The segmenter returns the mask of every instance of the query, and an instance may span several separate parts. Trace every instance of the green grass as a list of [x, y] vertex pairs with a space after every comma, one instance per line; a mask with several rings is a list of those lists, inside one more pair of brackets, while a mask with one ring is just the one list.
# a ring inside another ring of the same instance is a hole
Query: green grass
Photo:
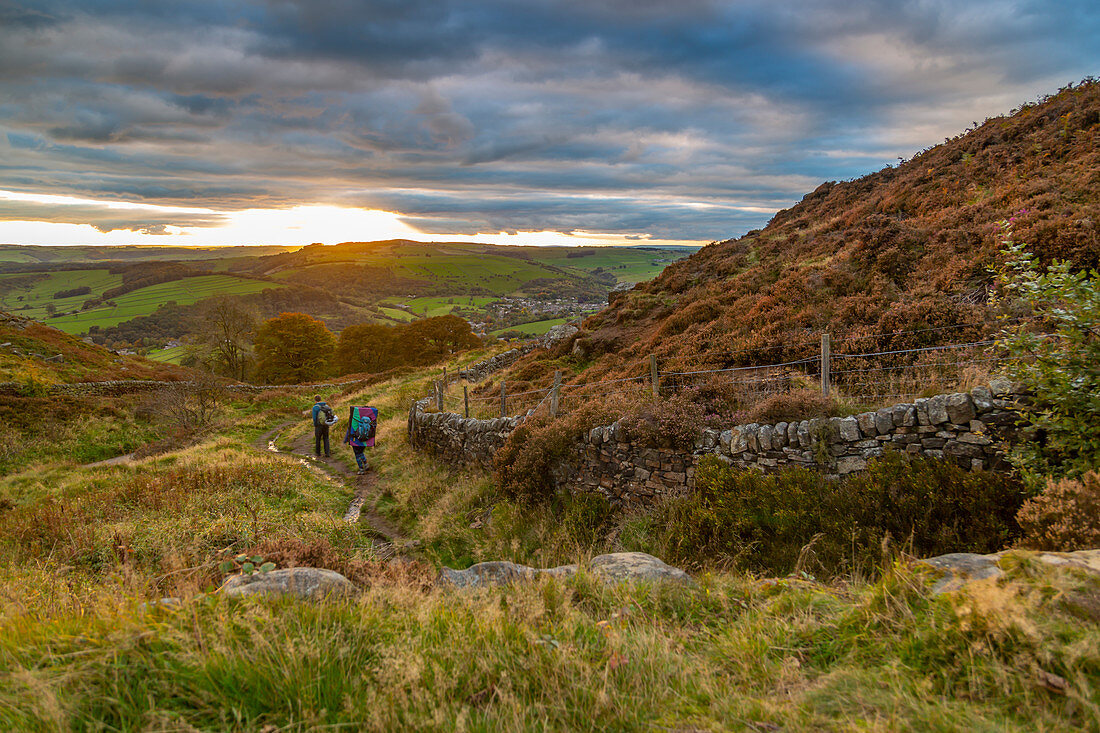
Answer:
[[[112, 274], [107, 269], [79, 270], [40, 273], [45, 276], [30, 287], [22, 287], [5, 292], [2, 287], [4, 280], [23, 277], [19, 275], [0, 275], [0, 310], [17, 311], [22, 315], [41, 320], [46, 316], [45, 306], [50, 303], [54, 304], [59, 311], [63, 311], [79, 308], [83, 302], [121, 284], [122, 280], [121, 274]], [[53, 293], [85, 286], [92, 288], [90, 294], [60, 299], [53, 299]], [[26, 306], [31, 306], [26, 310], [20, 310]]]
[[223, 275], [206, 275], [158, 284], [130, 292], [113, 299], [117, 306], [102, 306], [79, 313], [43, 320], [49, 325], [69, 333], [77, 334], [86, 332], [91, 326], [110, 327], [139, 316], [150, 314], [163, 304], [173, 301], [181, 305], [189, 305], [216, 294], [247, 294], [281, 286], [268, 282], [244, 279]]
[[490, 332], [493, 335], [499, 335], [504, 333], [513, 331], [522, 333], [526, 335], [537, 336], [547, 333], [552, 327], [577, 320], [573, 318], [558, 318], [516, 325]]
[[487, 296], [445, 296], [441, 297], [422, 297], [409, 300], [404, 302], [413, 312], [422, 317], [436, 317], [451, 313], [455, 308], [476, 309], [481, 309], [496, 300], [496, 298]]
[[[976, 583], [959, 595], [932, 596], [929, 575], [902, 562], [886, 564], [878, 581], [854, 576], [832, 586], [793, 578], [762, 580], [710, 567], [696, 574], [696, 587], [643, 584], [606, 587], [584, 573], [572, 579], [457, 593], [431, 587], [440, 562], [457, 568], [480, 560], [507, 559], [543, 566], [585, 559], [615, 547], [616, 537], [594, 534], [586, 503], [563, 501], [533, 510], [503, 498], [485, 471], [454, 469], [408, 447], [404, 427], [409, 401], [426, 393], [438, 370], [432, 367], [332, 398], [342, 417], [348, 404], [374, 404], [382, 410], [378, 447], [370, 452], [380, 512], [417, 542], [407, 563], [377, 563], [369, 527], [340, 522], [352, 488], [251, 445], [267, 429], [291, 420], [281, 445], [310, 432], [307, 395], [289, 391], [231, 397], [197, 445], [124, 466], [91, 469], [77, 464], [129, 446], [138, 436], [172, 432], [137, 409], [140, 398], [102, 400], [94, 421], [58, 438], [69, 442], [43, 450], [44, 435], [21, 439], [23, 452], [0, 481], [0, 730], [638, 730], [871, 730], [1080, 731], [1100, 728], [1100, 628], [1087, 616], [1100, 602], [1100, 580], [1074, 568], [1040, 565], [1022, 552], [1003, 558], [1004, 578]], [[356, 597], [310, 602], [272, 599], [228, 600], [213, 592], [222, 580], [218, 560], [245, 550], [340, 570], [360, 585]], [[464, 355], [451, 368], [488, 356], [483, 351]], [[1061, 693], [1050, 692], [1050, 679], [1066, 681]], [[176, 605], [150, 603], [166, 596], [180, 598]], [[350, 451], [336, 451], [350, 467]]]
[[146, 358], [156, 361], [166, 363], [179, 364], [182, 359], [188, 352], [190, 347], [186, 345], [179, 346], [161, 349], [155, 349], [145, 354]]
[[389, 308], [382, 306], [380, 308], [381, 312], [393, 319], [403, 322], [407, 322], [415, 320], [415, 316], [399, 308]]

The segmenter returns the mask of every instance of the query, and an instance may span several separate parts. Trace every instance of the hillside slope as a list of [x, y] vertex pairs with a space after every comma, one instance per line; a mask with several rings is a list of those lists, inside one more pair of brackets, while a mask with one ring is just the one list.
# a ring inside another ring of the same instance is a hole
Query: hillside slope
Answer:
[[119, 354], [103, 347], [87, 343], [62, 331], [21, 316], [0, 311], [0, 381], [15, 381], [31, 386], [48, 384], [129, 379], [149, 379], [173, 381], [188, 378], [192, 370], [148, 360], [140, 356]]
[[1100, 263], [1100, 82], [1089, 80], [1006, 116], [994, 118], [903, 163], [850, 182], [826, 182], [793, 207], [778, 213], [764, 230], [707, 246], [691, 257], [669, 266], [660, 276], [612, 299], [610, 306], [586, 321], [580, 352], [591, 358], [588, 378], [629, 371], [648, 353], [682, 364], [730, 365], [786, 361], [808, 355], [822, 330], [842, 338], [887, 334], [861, 342], [868, 347], [920, 346], [945, 335], [943, 330], [903, 337], [892, 335], [900, 330], [945, 329], [956, 340], [977, 338], [995, 329], [989, 298], [1000, 242], [997, 222], [1012, 218], [1016, 240], [1029, 243], [1043, 261], [1064, 257], [1085, 268]]

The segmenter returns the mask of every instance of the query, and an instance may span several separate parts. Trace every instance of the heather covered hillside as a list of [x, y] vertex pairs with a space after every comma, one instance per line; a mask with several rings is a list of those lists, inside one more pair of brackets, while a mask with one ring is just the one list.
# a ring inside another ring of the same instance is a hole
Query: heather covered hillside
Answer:
[[[1000, 223], [1010, 221], [1016, 241], [1027, 243], [1043, 262], [1065, 257], [1080, 267], [1095, 267], [1100, 255], [1100, 82], [1088, 80], [1005, 116], [993, 118], [902, 163], [853, 181], [824, 183], [796, 205], [777, 214], [765, 229], [705, 247], [693, 256], [668, 267], [659, 277], [613, 297], [610, 307], [586, 321], [581, 352], [597, 359], [588, 377], [632, 369], [648, 353], [684, 364], [726, 365], [777, 362], [804, 357], [823, 330], [837, 338], [880, 336], [860, 343], [871, 348], [923, 346], [948, 333], [953, 340], [975, 340], [996, 330], [994, 274], [1003, 233]], [[916, 336], [890, 336], [898, 331], [922, 331]]]

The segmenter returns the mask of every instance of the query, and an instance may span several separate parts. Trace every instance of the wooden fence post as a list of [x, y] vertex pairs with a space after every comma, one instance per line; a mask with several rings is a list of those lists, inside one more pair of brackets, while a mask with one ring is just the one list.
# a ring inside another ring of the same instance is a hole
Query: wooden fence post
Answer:
[[657, 357], [652, 353], [649, 357], [650, 371], [653, 398], [656, 400], [659, 396], [659, 374], [657, 364]]
[[506, 417], [506, 380], [502, 380], [501, 383], [500, 406], [500, 417]]
[[554, 383], [551, 394], [550, 405], [550, 414], [551, 418], [555, 418], [558, 416], [560, 401], [561, 379], [561, 371], [559, 370], [555, 372]]
[[436, 400], [437, 408], [441, 413], [444, 409], [444, 405], [443, 388], [441, 381], [437, 380], [435, 384], [436, 392]]
[[447, 369], [445, 365], [443, 368], [443, 382], [445, 388], [448, 384]]
[[468, 386], [463, 384], [463, 391], [465, 410], [465, 417], [469, 419], [469, 407]]
[[821, 386], [822, 396], [827, 399], [830, 395], [831, 381], [831, 349], [830, 334], [827, 332], [823, 332], [821, 340]]

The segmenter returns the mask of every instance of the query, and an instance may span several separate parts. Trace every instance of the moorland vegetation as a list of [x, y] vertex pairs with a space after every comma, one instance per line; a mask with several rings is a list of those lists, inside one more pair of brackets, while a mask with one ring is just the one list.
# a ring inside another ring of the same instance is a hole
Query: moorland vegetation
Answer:
[[[944, 145], [977, 147], [965, 163], [936, 148], [897, 168], [814, 195], [746, 240], [714, 245], [614, 301], [565, 344], [522, 360], [492, 379], [534, 384], [560, 370], [582, 380], [616, 373], [637, 348], [724, 365], [736, 347], [772, 347], [807, 328], [872, 329], [950, 325], [1000, 334], [1011, 373], [1038, 398], [1023, 410], [1041, 433], [1013, 457], [1019, 472], [1008, 476], [889, 453], [860, 475], [832, 482], [813, 472], [740, 473], [713, 461], [700, 466], [696, 493], [632, 507], [612, 505], [599, 494], [559, 495], [548, 478], [578, 434], [616, 419], [634, 438], [687, 449], [707, 420], [732, 421], [865, 408], [793, 391], [753, 405], [712, 385], [660, 397], [616, 394], [588, 399], [555, 420], [533, 417], [516, 430], [498, 458], [497, 474], [443, 464], [410, 448], [404, 426], [409, 402], [428, 393], [444, 362], [453, 370], [486, 358], [502, 346], [443, 349], [438, 361], [323, 395], [337, 406], [375, 404], [382, 414], [369, 477], [354, 479], [350, 452], [325, 463], [299, 459], [312, 439], [308, 394], [288, 387], [253, 394], [210, 391], [213, 409], [157, 411], [139, 394], [55, 405], [28, 388], [5, 405], [21, 428], [5, 438], [0, 496], [0, 727], [12, 729], [264, 729], [683, 730], [961, 729], [1074, 731], [1100, 728], [1100, 582], [1094, 572], [1039, 562], [1026, 550], [1095, 547], [1097, 494], [1094, 320], [1098, 277], [1087, 270], [1088, 238], [1071, 265], [1048, 265], [1050, 243], [1078, 243], [1076, 220], [1047, 212], [1015, 230], [1034, 260], [999, 235], [980, 245], [1002, 274], [987, 273], [965, 247], [954, 264], [941, 257], [959, 234], [932, 225], [963, 221], [966, 205], [1004, 220], [1031, 184], [997, 167], [1006, 147], [1021, 146], [1016, 168], [1040, 180], [1075, 180], [1096, 151], [1082, 146], [1100, 127], [1086, 114], [1098, 95], [1090, 81]], [[643, 583], [608, 586], [590, 575], [458, 592], [432, 586], [438, 567], [501, 559], [547, 567], [620, 550], [648, 551], [694, 571], [695, 586]], [[229, 599], [215, 591], [237, 557], [257, 567], [306, 565], [337, 569], [359, 586], [359, 594], [313, 602], [271, 598]], [[914, 197], [892, 224], [878, 218], [898, 175], [916, 185], [939, 158], [978, 166], [1005, 207], [958, 203], [968, 186], [940, 182], [940, 215]], [[1002, 550], [1001, 575], [941, 595], [914, 555]], [[107, 351], [65, 336], [71, 359], [60, 368], [69, 379], [128, 366]], [[932, 277], [937, 267], [973, 272], [998, 295], [996, 302], [954, 297], [968, 287]], [[890, 286], [876, 266], [898, 260], [890, 248], [901, 242], [916, 271]], [[1053, 126], [1068, 130], [1061, 158], [1033, 148]], [[149, 446], [133, 460], [91, 465], [137, 443]], [[364, 499], [365, 520], [340, 520], [354, 492]], [[62, 342], [43, 326], [23, 324], [14, 331]], [[747, 292], [755, 276], [766, 306], [754, 311]], [[16, 370], [41, 361], [15, 356], [0, 366]], [[1048, 216], [1058, 229], [1031, 249]], [[836, 206], [850, 199], [854, 214], [846, 226]], [[1064, 212], [1096, 205], [1068, 197]], [[991, 312], [1034, 317], [996, 323]], [[1054, 330], [1036, 343], [1035, 321]], [[857, 277], [870, 292], [857, 308]]]

